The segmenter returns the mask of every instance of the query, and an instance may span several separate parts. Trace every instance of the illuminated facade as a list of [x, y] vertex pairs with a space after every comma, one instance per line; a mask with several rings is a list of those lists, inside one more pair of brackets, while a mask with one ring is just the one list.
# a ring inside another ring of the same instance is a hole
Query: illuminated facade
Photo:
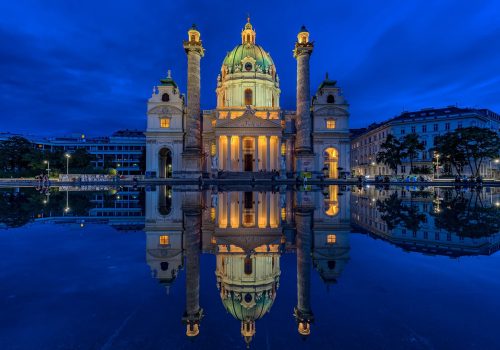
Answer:
[[[182, 318], [186, 325], [186, 336], [196, 336], [201, 332], [203, 311], [199, 304], [200, 288], [199, 253], [215, 254], [216, 258], [215, 273], [221, 304], [232, 317], [240, 323], [241, 336], [248, 345], [258, 333], [257, 322], [270, 311], [278, 293], [281, 273], [280, 264], [281, 255], [286, 252], [297, 252], [297, 304], [293, 311], [297, 324], [297, 331], [303, 336], [309, 335], [314, 318], [310, 296], [312, 267], [317, 271], [325, 283], [333, 283], [340, 275], [349, 257], [349, 219], [350, 215], [349, 196], [341, 195], [337, 186], [332, 186], [321, 192], [296, 194], [289, 192], [206, 192], [202, 193], [172, 190], [164, 185], [146, 193], [146, 222], [147, 250], [146, 257], [154, 278], [167, 287], [174, 282], [180, 270], [184, 269], [186, 274], [186, 312]], [[198, 206], [194, 200], [188, 207], [185, 200], [194, 198], [204, 205]]]
[[217, 77], [216, 98], [216, 109], [200, 111], [200, 61], [204, 54], [200, 33], [194, 26], [188, 32], [188, 41], [183, 42], [188, 58], [188, 87], [187, 100], [180, 93], [170, 74], [155, 87], [148, 103], [147, 148], [147, 176], [163, 178], [174, 177], [180, 178], [207, 175], [214, 177], [229, 174], [243, 177], [256, 173], [279, 172], [281, 176], [292, 175], [305, 171], [318, 175], [326, 173], [328, 177], [337, 178], [349, 170], [349, 121], [348, 105], [335, 81], [325, 78], [314, 96], [310, 97], [309, 62], [314, 46], [305, 27], [301, 28], [295, 44], [294, 56], [297, 61], [297, 111], [283, 111], [280, 105], [281, 86], [276, 66], [269, 53], [256, 43], [256, 32], [248, 19], [241, 33], [241, 43], [228, 52], [223, 61], [220, 73]]

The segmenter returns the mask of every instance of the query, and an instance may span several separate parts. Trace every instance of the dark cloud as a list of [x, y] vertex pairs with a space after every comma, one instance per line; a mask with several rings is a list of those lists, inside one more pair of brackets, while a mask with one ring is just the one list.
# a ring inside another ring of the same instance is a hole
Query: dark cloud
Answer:
[[291, 53], [297, 30], [303, 24], [307, 25], [316, 44], [311, 63], [311, 86], [313, 93], [327, 71], [338, 80], [351, 104], [351, 125], [355, 127], [390, 117], [404, 110], [453, 104], [487, 107], [500, 112], [500, 45], [499, 5], [493, 1], [480, 1], [471, 6], [470, 2], [449, 0], [435, 3], [412, 1], [357, 2], [329, 1], [298, 5], [287, 0], [239, 5], [218, 1], [159, 1], [137, 2], [115, 1], [29, 1], [5, 2], [0, 5], [0, 131], [58, 134], [78, 132], [97, 135], [109, 133], [120, 128], [144, 128], [146, 103], [153, 86], [170, 68], [182, 91], [186, 91], [186, 60], [182, 45], [188, 27], [196, 22], [202, 33], [206, 54], [202, 62], [202, 107], [207, 110], [215, 106], [215, 80], [226, 52], [240, 42], [240, 32], [249, 11], [257, 33], [257, 41], [272, 54], [280, 75], [282, 87], [281, 106], [286, 109], [295, 109], [295, 62]]

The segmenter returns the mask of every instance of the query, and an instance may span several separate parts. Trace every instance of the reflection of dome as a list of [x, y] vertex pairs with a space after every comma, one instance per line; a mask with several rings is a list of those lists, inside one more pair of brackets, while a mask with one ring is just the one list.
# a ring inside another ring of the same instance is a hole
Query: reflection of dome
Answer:
[[264, 314], [270, 310], [274, 300], [274, 295], [272, 290], [257, 293], [253, 292], [236, 293], [232, 291], [228, 293], [223, 301], [223, 304], [227, 311], [235, 318], [242, 321], [249, 320], [256, 320], [261, 318]]
[[[267, 71], [269, 67], [274, 66], [274, 63], [270, 55], [259, 45], [255, 44], [248, 43], [246, 44], [241, 44], [237, 46], [231, 51], [227, 54], [224, 60], [223, 65], [229, 69], [229, 73], [234, 73], [236, 66], [239, 66], [239, 69], [246, 70], [246, 66], [241, 66], [241, 63], [244, 58], [249, 57], [255, 60], [255, 64], [260, 67], [263, 71]], [[253, 71], [253, 67], [249, 70]]]
[[[243, 253], [221, 253], [217, 254], [217, 266], [216, 271], [218, 286], [220, 290], [220, 296], [225, 309], [236, 319], [241, 320], [241, 333], [248, 346], [256, 332], [255, 321], [263, 317], [270, 309], [274, 301], [279, 282], [280, 269], [279, 266], [279, 254], [277, 250], [274, 252], [255, 253], [250, 255]], [[260, 247], [255, 250], [264, 249]]]

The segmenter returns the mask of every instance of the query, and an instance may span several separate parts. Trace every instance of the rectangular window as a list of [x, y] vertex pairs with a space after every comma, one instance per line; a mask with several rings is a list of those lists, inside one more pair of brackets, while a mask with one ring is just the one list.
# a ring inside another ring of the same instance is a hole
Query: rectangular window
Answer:
[[411, 133], [415, 133], [416, 131], [416, 126], [411, 126]]
[[427, 132], [427, 125], [422, 125], [422, 132], [425, 132], [423, 133]]
[[426, 231], [424, 231], [424, 239], [428, 239], [428, 232]]
[[457, 128], [462, 128], [462, 124], [463, 123], [459, 122]]
[[334, 234], [331, 234], [327, 235], [327, 243], [330, 244], [335, 244], [336, 242], [336, 235]]
[[405, 133], [405, 129], [401, 129], [400, 132], [401, 135], [404, 135]]
[[440, 236], [438, 232], [436, 232], [435, 235], [435, 240], [440, 240]]
[[331, 119], [327, 119], [329, 120], [326, 120], [326, 125], [327, 129], [335, 129], [336, 125], [336, 124], [335, 120]]
[[445, 130], [448, 131], [450, 130], [450, 123], [445, 123]]
[[433, 126], [433, 130], [436, 131], [438, 131], [438, 124], [434, 124]]
[[160, 127], [163, 128], [169, 128], [170, 126], [170, 118], [160, 118]]
[[169, 237], [168, 235], [161, 235], [159, 238], [159, 244], [162, 245], [168, 245], [170, 244]]

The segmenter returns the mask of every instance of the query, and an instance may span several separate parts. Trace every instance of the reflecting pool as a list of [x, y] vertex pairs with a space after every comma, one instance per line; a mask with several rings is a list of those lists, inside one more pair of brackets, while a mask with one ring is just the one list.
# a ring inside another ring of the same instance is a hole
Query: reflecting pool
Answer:
[[500, 323], [500, 253], [500, 188], [472, 190], [449, 187], [377, 187], [331, 186], [320, 188], [199, 188], [155, 186], [146, 188], [66, 187], [38, 190], [27, 188], [0, 188], [0, 349], [188, 349], [249, 348], [428, 349], [499, 349], [500, 345], [496, 332]]

